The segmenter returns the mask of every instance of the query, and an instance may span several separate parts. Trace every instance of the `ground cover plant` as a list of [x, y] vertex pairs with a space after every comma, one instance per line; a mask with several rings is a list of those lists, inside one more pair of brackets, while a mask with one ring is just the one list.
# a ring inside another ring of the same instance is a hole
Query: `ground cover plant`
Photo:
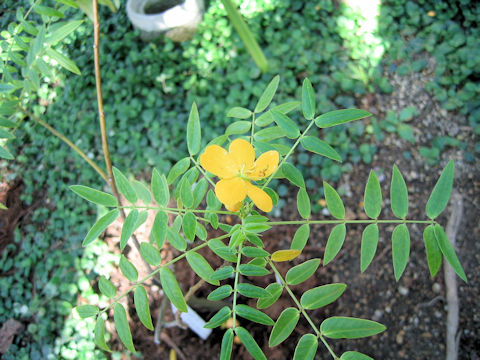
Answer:
[[[156, 165], [164, 173], [176, 159], [179, 146], [186, 151], [182, 128], [194, 96], [204, 118], [210, 119], [204, 130], [220, 135], [230, 121], [223, 110], [234, 105], [249, 103], [260, 96], [263, 87], [253, 84], [262, 74], [252, 66], [246, 71], [242, 64], [249, 61], [247, 56], [228, 53], [227, 48], [238, 49], [238, 43], [228, 35], [232, 31], [226, 26], [224, 37], [211, 41], [215, 22], [207, 16], [204, 31], [190, 45], [178, 46], [174, 44], [139, 46], [134, 35], [119, 31], [112, 34], [119, 41], [103, 42], [101, 52], [107, 81], [106, 96], [112, 100], [106, 102], [106, 114], [115, 114], [115, 134], [112, 155], [117, 166], [137, 174]], [[96, 269], [86, 276], [79, 272], [84, 281], [77, 285], [66, 285], [75, 275], [57, 267], [57, 263], [72, 264], [81, 252], [80, 243], [95, 213], [85, 203], [68, 194], [67, 185], [73, 183], [102, 185], [94, 171], [86, 170], [78, 174], [81, 162], [70, 155], [57, 138], [39, 136], [39, 125], [26, 120], [15, 132], [18, 139], [12, 139], [17, 159], [10, 177], [21, 172], [28, 190], [23, 197], [26, 203], [31, 205], [35, 196], [33, 189], [43, 186], [49, 190], [51, 205], [43, 203], [34, 212], [32, 223], [16, 233], [17, 245], [22, 238], [22, 247], [11, 244], [3, 256], [2, 273], [14, 275], [2, 278], [6, 298], [16, 300], [5, 302], [4, 319], [15, 309], [15, 314], [31, 325], [22, 345], [10, 349], [17, 356], [45, 357], [63, 349], [63, 356], [73, 358], [92, 349], [90, 342], [77, 336], [63, 343], [51, 341], [39, 346], [40, 340], [52, 336], [52, 323], [60, 333], [62, 326], [58, 318], [69, 313], [79, 288], [84, 288], [89, 296], [96, 297], [84, 282], [88, 279], [93, 280], [96, 273], [108, 275], [108, 268], [98, 268], [96, 259], [81, 260], [84, 269]], [[280, 63], [277, 58], [287, 56], [282, 84], [277, 98], [278, 103], [300, 98], [297, 74], [306, 71], [316, 85], [317, 104], [324, 112], [339, 107], [353, 107], [357, 95], [366, 92], [364, 83], [341, 70], [351, 59], [342, 53], [342, 37], [337, 34], [338, 26], [332, 19], [327, 27], [318, 26], [321, 16], [340, 14], [338, 9], [326, 1], [320, 11], [313, 6], [293, 5], [298, 13], [286, 11], [291, 4], [284, 1], [275, 9], [269, 9], [267, 4], [258, 4], [284, 18], [276, 22], [266, 15], [258, 20], [269, 24], [264, 41], [270, 43], [272, 39], [286, 45], [266, 47], [266, 51], [274, 65]], [[92, 66], [88, 52], [92, 45], [90, 24], [82, 23], [66, 40], [63, 50], [67, 50], [85, 76], [60, 87], [43, 83], [38, 93], [31, 92], [31, 110], [81, 145], [92, 149], [88, 157], [100, 161], [99, 145], [95, 145], [96, 131], [91, 124], [95, 121], [93, 92], [83, 92], [85, 86], [91, 86]], [[313, 200], [312, 208], [317, 211], [325, 207], [316, 202], [323, 197], [319, 180], [307, 173], [321, 173], [323, 178], [330, 181], [339, 179], [341, 171], [351, 169], [356, 160], [369, 161], [375, 152], [375, 145], [361, 146], [363, 156], [358, 156], [358, 137], [364, 130], [361, 122], [348, 127], [335, 127], [322, 138], [332, 144], [346, 161], [342, 166], [328, 159], [312, 158], [298, 155], [302, 171], [306, 176], [306, 186]], [[322, 43], [304, 36], [310, 29], [301, 26], [306, 19], [324, 35]], [[118, 26], [121, 16], [114, 18], [107, 11], [102, 27], [120, 29], [128, 26]], [[279, 30], [287, 22], [303, 41], [294, 41]], [[172, 128], [175, 140], [167, 142], [160, 136], [162, 127], [166, 125]], [[71, 113], [77, 127], [56, 121], [66, 113]], [[151, 65], [145, 58], [157, 59], [164, 56], [164, 69]], [[273, 186], [281, 185], [277, 192], [283, 196], [290, 190], [286, 184], [274, 180]], [[32, 292], [32, 284], [24, 279], [30, 275], [42, 293]], [[329, 46], [332, 51], [319, 58], [317, 54], [322, 46]], [[52, 238], [69, 240], [59, 248], [53, 246]], [[81, 328], [76, 322], [70, 322], [69, 334], [75, 334], [74, 327]], [[35, 270], [32, 265], [45, 257], [47, 261]], [[205, 50], [199, 55], [195, 50], [200, 43]], [[211, 14], [223, 13], [220, 8], [212, 8]], [[225, 47], [211, 46], [216, 42], [230, 45]], [[166, 124], [158, 123], [159, 118], [170, 119]], [[21, 261], [9, 259], [15, 252]], [[125, 135], [132, 126], [138, 131]], [[300, 118], [297, 111], [293, 117], [298, 123]], [[212, 85], [214, 77], [223, 81]], [[230, 97], [222, 96], [228, 87]], [[142, 77], [145, 73], [153, 75], [149, 79]], [[392, 90], [382, 81], [384, 90]], [[272, 76], [262, 76], [263, 83]], [[32, 163], [39, 164], [37, 168], [30, 168]], [[253, 19], [253, 27], [261, 25]], [[72, 236], [71, 228], [79, 232]], [[192, 62], [186, 65], [182, 58]], [[121, 69], [129, 70], [117, 71], [118, 63]], [[156, 156], [159, 151], [166, 156]], [[45, 168], [55, 169], [46, 173]], [[45, 297], [54, 301], [42, 301]], [[184, 74], [194, 73], [190, 78]]]

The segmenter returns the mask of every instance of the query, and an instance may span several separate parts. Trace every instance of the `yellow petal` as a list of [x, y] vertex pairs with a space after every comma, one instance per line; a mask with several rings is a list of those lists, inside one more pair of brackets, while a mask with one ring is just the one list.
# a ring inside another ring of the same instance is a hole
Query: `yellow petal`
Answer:
[[269, 176], [278, 168], [279, 158], [279, 153], [273, 150], [264, 153], [256, 160], [251, 171], [247, 175], [250, 179], [255, 180], [259, 180], [265, 178]]
[[203, 168], [209, 172], [221, 178], [230, 178], [234, 177], [238, 173], [238, 169], [235, 162], [232, 159], [232, 158], [225, 149], [217, 145], [209, 145], [205, 150], [200, 157], [200, 163]]
[[291, 249], [289, 250], [279, 250], [275, 252], [271, 255], [271, 259], [276, 262], [289, 261], [297, 257], [302, 252], [299, 250], [295, 250]]
[[255, 152], [253, 147], [248, 141], [241, 139], [237, 139], [230, 143], [229, 149], [229, 153], [239, 166], [245, 168], [243, 169], [248, 169], [252, 168], [255, 158]]
[[223, 179], [218, 182], [215, 187], [215, 192], [217, 197], [220, 202], [233, 208], [235, 204], [241, 203], [245, 199], [247, 192], [246, 181], [237, 177], [230, 179]]
[[228, 204], [225, 204], [226, 209], [233, 212], [237, 212], [241, 208], [242, 202], [237, 203], [232, 205]]
[[257, 207], [261, 210], [265, 212], [270, 212], [272, 209], [273, 205], [272, 200], [268, 194], [264, 191], [258, 187], [249, 183], [247, 183], [247, 194], [249, 197]]

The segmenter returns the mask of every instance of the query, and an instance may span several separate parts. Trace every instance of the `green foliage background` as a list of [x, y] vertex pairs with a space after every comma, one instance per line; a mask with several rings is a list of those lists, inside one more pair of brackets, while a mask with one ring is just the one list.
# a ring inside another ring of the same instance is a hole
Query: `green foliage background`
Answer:
[[[139, 178], [149, 178], [150, 169], [156, 166], [163, 171], [188, 152], [184, 140], [186, 119], [193, 99], [197, 103], [205, 137], [219, 136], [230, 121], [225, 115], [228, 108], [235, 106], [252, 107], [273, 74], [281, 74], [282, 79], [276, 101], [281, 102], [300, 98], [299, 85], [307, 74], [315, 87], [319, 112], [354, 106], [358, 98], [369, 92], [379, 91], [390, 92], [394, 90], [382, 75], [390, 71], [402, 74], [421, 70], [425, 65], [424, 52], [433, 55], [437, 61], [435, 80], [426, 87], [446, 109], [468, 114], [469, 123], [476, 133], [480, 134], [479, 35], [480, 6], [463, 0], [453, 2], [419, 1], [382, 1], [379, 33], [385, 42], [386, 54], [379, 65], [372, 69], [366, 55], [371, 49], [356, 36], [359, 15], [329, 1], [306, 2], [298, 0], [259, 0], [242, 6], [242, 12], [270, 63], [271, 73], [262, 74], [255, 65], [217, 2], [211, 1], [198, 32], [190, 42], [176, 44], [167, 40], [143, 44], [131, 28], [123, 8], [115, 15], [105, 8], [101, 12], [101, 58], [105, 107], [113, 164]], [[88, 329], [69, 315], [79, 293], [86, 297], [94, 296], [87, 282], [108, 271], [108, 257], [100, 262], [96, 256], [105, 252], [101, 244], [85, 255], [81, 242], [97, 211], [67, 189], [68, 185], [80, 183], [99, 188], [104, 185], [99, 177], [63, 143], [32, 122], [25, 122], [18, 130], [10, 148], [17, 157], [15, 162], [0, 162], [7, 181], [21, 176], [26, 188], [22, 200], [28, 205], [34, 205], [33, 210], [15, 234], [15, 243], [8, 246], [0, 261], [0, 297], [5, 300], [0, 305], [0, 323], [13, 316], [27, 324], [27, 330], [16, 339], [5, 359], [45, 359], [61, 357], [72, 359], [102, 357], [101, 352], [94, 352]], [[42, 118], [72, 140], [100, 165], [103, 161], [99, 139], [93, 64], [93, 29], [88, 20], [73, 34], [67, 38], [63, 49], [82, 71], [82, 77], [59, 71], [59, 81], [44, 87], [31, 99]], [[363, 124], [359, 122], [326, 130], [325, 139], [347, 160], [339, 166], [330, 160], [301, 153], [297, 157], [310, 190], [320, 187], [320, 179], [335, 180], [359, 161], [369, 162], [376, 150], [374, 141], [389, 129], [383, 128], [373, 134], [367, 134]], [[2, 4], [3, 13], [0, 22], [2, 30], [15, 18], [15, 9], [20, 2], [8, 0]], [[350, 64], [371, 74], [362, 82], [351, 69]], [[437, 141], [431, 148], [441, 150], [446, 145], [459, 145], [454, 142]], [[73, 10], [66, 16], [83, 19], [82, 14]], [[286, 195], [287, 187], [278, 185], [279, 196]], [[477, 143], [476, 152], [470, 154], [473, 161], [480, 150]], [[47, 202], [35, 202], [47, 193]], [[433, 18], [426, 14], [431, 10], [437, 13]], [[32, 1], [21, 1], [27, 7]]]

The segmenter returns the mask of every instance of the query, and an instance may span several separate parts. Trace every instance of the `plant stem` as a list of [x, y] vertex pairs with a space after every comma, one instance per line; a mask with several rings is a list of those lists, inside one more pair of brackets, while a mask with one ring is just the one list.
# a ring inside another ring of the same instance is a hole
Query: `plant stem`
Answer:
[[414, 224], [435, 224], [435, 220], [406, 220], [402, 219], [382, 220], [378, 220], [372, 219], [374, 220], [301, 220], [285, 221], [281, 221], [267, 222], [268, 225], [290, 225], [313, 224], [370, 224], [374, 223], [381, 224]]
[[193, 156], [190, 156], [191, 161], [192, 160], [196, 167], [203, 175], [211, 185], [215, 188], [215, 184], [207, 174], [205, 171], [198, 163], [194, 158]]
[[233, 315], [232, 316], [233, 323], [232, 327], [234, 331], [236, 327], [236, 308], [237, 296], [238, 288], [237, 290], [238, 285], [239, 273], [239, 269], [241, 258], [241, 253], [243, 242], [239, 244], [238, 251], [238, 256], [235, 271], [235, 277], [233, 291], [233, 300], [232, 311]]
[[318, 337], [322, 342], [335, 360], [339, 359], [324, 337], [321, 332], [313, 322], [300, 303], [297, 298], [293, 293], [284, 279], [270, 258], [267, 258], [268, 262], [270, 266], [282, 283], [287, 292], [295, 303], [297, 307], [302, 314], [306, 319]]
[[38, 117], [21, 106], [19, 109], [21, 111], [30, 118], [37, 123], [45, 128], [49, 131], [55, 136], [64, 142], [90, 165], [108, 184], [108, 178], [105, 172], [97, 165], [79, 148], [66, 137], [60, 133], [47, 123], [42, 120]]
[[255, 114], [256, 113], [252, 112], [252, 117], [251, 130], [250, 143], [252, 144], [254, 139], [255, 127]]

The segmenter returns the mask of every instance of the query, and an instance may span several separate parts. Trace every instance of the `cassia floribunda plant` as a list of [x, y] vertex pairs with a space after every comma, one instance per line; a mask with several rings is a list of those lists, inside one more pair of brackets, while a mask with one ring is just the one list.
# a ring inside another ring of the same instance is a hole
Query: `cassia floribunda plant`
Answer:
[[[253, 110], [237, 107], [230, 109], [227, 115], [238, 120], [228, 126], [224, 134], [214, 139], [203, 149], [198, 108], [193, 104], [187, 124], [187, 141], [189, 156], [178, 161], [166, 176], [153, 169], [150, 189], [138, 181], [131, 182], [117, 169], [113, 170], [118, 189], [129, 203], [125, 208], [129, 211], [122, 228], [120, 247], [123, 252], [133, 232], [146, 220], [149, 210], [156, 213], [149, 242], [140, 243], [140, 254], [154, 269], [148, 276], [138, 280], [137, 267], [120, 254], [120, 269], [132, 285], [126, 292], [118, 294], [114, 285], [103, 276], [99, 283], [100, 292], [111, 299], [111, 303], [101, 309], [93, 305], [81, 305], [76, 308], [81, 317], [96, 317], [95, 338], [98, 346], [106, 351], [104, 315], [113, 307], [115, 326], [120, 339], [129, 350], [135, 351], [124, 306], [118, 301], [132, 291], [138, 317], [147, 329], [154, 330], [145, 284], [158, 275], [163, 292], [179, 311], [188, 312], [184, 295], [172, 269], [174, 264], [184, 258], [199, 278], [217, 287], [207, 298], [211, 300], [227, 300], [229, 305], [222, 308], [206, 323], [205, 328], [215, 328], [232, 319], [232, 327], [225, 331], [221, 346], [220, 359], [230, 359], [235, 334], [255, 359], [265, 359], [263, 352], [252, 336], [237, 320], [252, 321], [271, 327], [268, 346], [274, 347], [289, 338], [302, 315], [311, 326], [311, 333], [302, 336], [297, 345], [293, 359], [313, 359], [320, 341], [335, 359], [371, 359], [366, 355], [351, 350], [337, 356], [327, 339], [352, 339], [370, 336], [383, 332], [386, 326], [373, 321], [357, 318], [334, 316], [315, 324], [308, 312], [329, 305], [343, 294], [348, 285], [341, 283], [323, 284], [308, 290], [298, 299], [289, 287], [302, 283], [313, 276], [319, 267], [333, 261], [343, 246], [348, 224], [364, 224], [360, 254], [360, 270], [365, 272], [375, 255], [379, 238], [379, 227], [385, 224], [396, 224], [392, 236], [392, 256], [395, 279], [399, 280], [408, 262], [410, 250], [409, 224], [425, 224], [424, 237], [428, 265], [432, 276], [439, 272], [443, 255], [459, 276], [466, 282], [466, 276], [442, 226], [434, 221], [447, 205], [453, 184], [454, 165], [451, 160], [443, 171], [426, 204], [427, 220], [407, 220], [409, 205], [407, 188], [400, 170], [394, 165], [390, 191], [390, 203], [395, 219], [379, 220], [383, 202], [380, 184], [375, 172], [371, 171], [365, 188], [364, 207], [368, 220], [347, 220], [343, 201], [332, 186], [324, 182], [325, 200], [333, 220], [316, 220], [312, 218], [310, 201], [302, 174], [290, 161], [291, 156], [300, 144], [309, 152], [338, 161], [342, 158], [331, 146], [309, 132], [314, 125], [321, 129], [368, 117], [369, 112], [358, 109], [336, 110], [317, 116], [314, 91], [308, 78], [303, 81], [301, 100], [270, 106], [280, 81], [277, 75], [268, 85]], [[115, 196], [81, 185], [75, 185], [70, 188], [84, 199], [112, 209], [95, 222], [83, 241], [84, 247], [92, 242], [119, 216], [119, 205]], [[301, 221], [273, 221], [268, 216], [279, 197], [268, 185], [273, 178], [287, 180], [298, 189], [297, 206]], [[333, 227], [328, 237], [323, 258], [311, 259], [289, 269], [285, 276], [280, 273], [275, 263], [293, 260], [301, 253], [308, 241], [312, 224], [329, 224]], [[263, 234], [278, 225], [299, 226], [288, 249], [277, 249], [271, 254], [264, 249]], [[292, 299], [291, 305], [274, 320], [261, 311], [275, 303], [285, 291]], [[208, 248], [225, 262], [215, 270], [197, 250]], [[180, 255], [167, 262], [159, 251], [166, 246], [173, 247]], [[287, 115], [299, 107], [306, 121], [301, 127]], [[268, 276], [272, 281], [265, 289], [249, 281], [258, 276]], [[256, 308], [239, 303], [239, 297], [258, 299]], [[239, 220], [234, 226], [222, 222], [223, 214]], [[209, 228], [222, 230], [224, 235], [209, 238]], [[169, 226], [168, 216], [174, 217], [173, 225]]]

